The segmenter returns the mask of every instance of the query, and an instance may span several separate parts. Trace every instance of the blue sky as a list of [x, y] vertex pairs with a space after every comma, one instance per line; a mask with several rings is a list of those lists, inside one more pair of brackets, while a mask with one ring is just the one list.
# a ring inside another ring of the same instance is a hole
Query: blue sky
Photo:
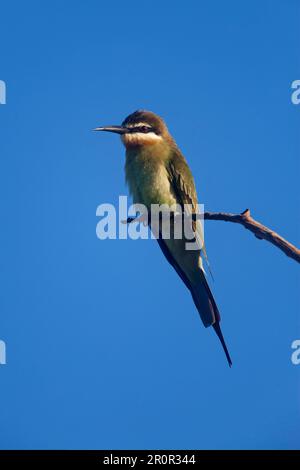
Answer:
[[212, 287], [222, 315], [222, 326], [235, 366], [230, 370], [212, 329], [204, 329], [187, 290], [165, 260], [155, 241], [110, 240], [100, 241], [96, 236], [96, 207], [103, 202], [115, 203], [127, 191], [124, 181], [124, 151], [117, 136], [92, 133], [91, 129], [99, 124], [120, 123], [126, 115], [141, 107], [162, 114], [193, 170], [200, 200], [207, 210], [239, 212], [250, 206], [253, 216], [294, 243], [299, 245], [299, 107], [291, 104], [291, 82], [299, 78], [299, 4], [296, 0], [205, 2], [144, 2], [56, 1], [5, 2], [1, 6], [1, 57], [0, 78], [7, 84], [7, 104], [0, 106], [1, 269], [0, 338], [7, 344], [7, 364], [0, 367], [1, 408], [0, 447], [7, 449], [58, 448], [135, 449], [195, 449], [299, 448], [300, 423], [300, 366], [291, 364], [291, 341], [300, 338], [299, 265], [266, 242], [258, 240], [240, 226], [212, 221], [206, 223], [206, 244], [215, 279]]

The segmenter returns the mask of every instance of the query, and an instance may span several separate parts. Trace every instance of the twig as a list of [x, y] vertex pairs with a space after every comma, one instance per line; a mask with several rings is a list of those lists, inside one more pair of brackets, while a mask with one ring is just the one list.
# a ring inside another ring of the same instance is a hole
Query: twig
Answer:
[[240, 214], [236, 214], [217, 212], [204, 212], [204, 220], [219, 220], [229, 222], [237, 223], [243, 225], [246, 229], [250, 231], [259, 239], [264, 239], [268, 241], [285, 253], [289, 257], [295, 260], [300, 264], [300, 250], [295, 246], [286, 240], [278, 234], [272, 230], [258, 222], [251, 217], [250, 211], [251, 210], [247, 209]]
[[[289, 257], [300, 263], [300, 250], [295, 246], [289, 242], [272, 230], [253, 219], [250, 214], [250, 210], [248, 208], [240, 214], [235, 214], [219, 212], [204, 212], [204, 214], [193, 214], [192, 217], [195, 221], [198, 218], [203, 218], [206, 220], [217, 220], [235, 223], [243, 225], [245, 228], [253, 233], [255, 237], [261, 240], [263, 239], [268, 241], [285, 253]], [[137, 217], [129, 217], [125, 223], [132, 223]]]

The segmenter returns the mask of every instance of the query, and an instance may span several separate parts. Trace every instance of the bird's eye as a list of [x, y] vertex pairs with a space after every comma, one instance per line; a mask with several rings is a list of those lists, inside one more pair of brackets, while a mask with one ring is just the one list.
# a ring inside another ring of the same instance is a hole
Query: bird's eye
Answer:
[[141, 128], [140, 128], [143, 133], [146, 133], [150, 132], [151, 129], [147, 126], [141, 126]]

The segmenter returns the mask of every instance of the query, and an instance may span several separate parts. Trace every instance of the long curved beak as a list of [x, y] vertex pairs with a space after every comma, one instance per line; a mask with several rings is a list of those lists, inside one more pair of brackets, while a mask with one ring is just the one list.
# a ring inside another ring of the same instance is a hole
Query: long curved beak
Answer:
[[111, 125], [113, 126], [98, 127], [92, 130], [97, 131], [104, 131], [116, 133], [120, 134], [124, 134], [128, 132], [129, 132], [128, 128], [121, 126], [117, 126]]

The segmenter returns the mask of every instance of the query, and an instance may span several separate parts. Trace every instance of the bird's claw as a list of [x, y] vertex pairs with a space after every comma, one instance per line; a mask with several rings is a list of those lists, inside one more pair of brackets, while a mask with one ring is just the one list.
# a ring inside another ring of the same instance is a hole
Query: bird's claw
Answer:
[[122, 220], [121, 222], [124, 224], [129, 224], [133, 222], [136, 223], [143, 223], [144, 226], [147, 226], [148, 224], [148, 215], [149, 214], [145, 213], [137, 217], [128, 217], [127, 220]]

